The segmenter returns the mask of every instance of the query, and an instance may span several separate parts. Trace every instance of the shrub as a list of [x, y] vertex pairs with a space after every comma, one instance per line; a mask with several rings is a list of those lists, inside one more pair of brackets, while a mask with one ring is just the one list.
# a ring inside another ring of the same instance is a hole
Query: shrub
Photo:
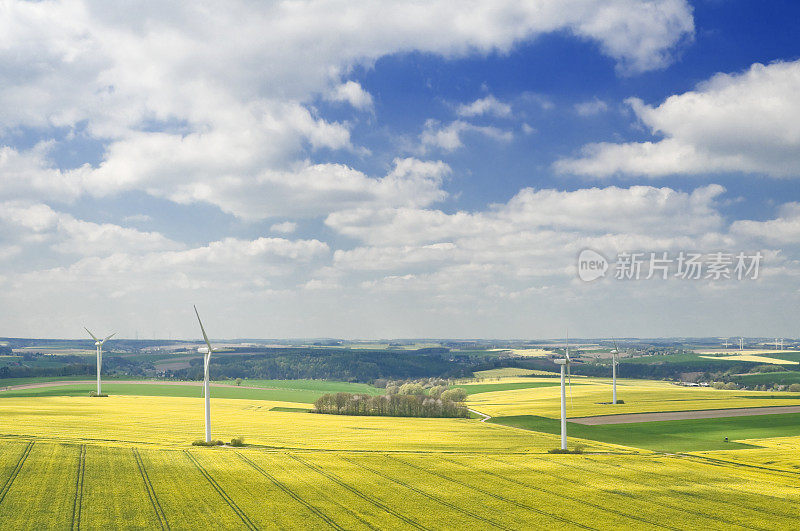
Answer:
[[724, 389], [727, 390], [737, 390], [740, 388], [739, 387], [736, 383], [732, 382], [728, 382], [730, 383], [725, 384]]
[[230, 446], [236, 447], [240, 447], [245, 446], [244, 439], [242, 436], [238, 436], [240, 437], [235, 437], [231, 439]]
[[625, 403], [624, 400], [618, 399], [617, 398], [616, 404], [623, 404]]
[[794, 383], [790, 385], [788, 389], [791, 392], [800, 392], [800, 383]]
[[106, 393], [99, 393], [99, 394], [95, 391], [91, 391], [89, 394], [90, 397], [108, 397], [108, 394]]
[[711, 385], [714, 389], [719, 389], [717, 390], [725, 389], [725, 386], [724, 382], [714, 381]]
[[194, 446], [202, 446], [206, 447], [219, 446], [224, 445], [224, 442], [221, 440], [219, 440], [207, 442], [205, 440], [199, 439], [201, 440], [196, 440], [191, 444]]
[[461, 388], [454, 388], [443, 392], [441, 395], [441, 399], [456, 402], [462, 402], [466, 400], [467, 394], [465, 390]]
[[583, 446], [577, 446], [572, 449], [563, 449], [559, 448], [548, 450], [548, 453], [553, 454], [583, 454]]

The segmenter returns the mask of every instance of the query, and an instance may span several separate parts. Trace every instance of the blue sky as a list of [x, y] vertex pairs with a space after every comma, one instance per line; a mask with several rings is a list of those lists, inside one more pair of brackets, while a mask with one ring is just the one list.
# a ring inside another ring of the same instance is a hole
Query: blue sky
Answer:
[[[361, 6], [334, 0], [317, 0], [294, 4], [253, 2], [149, 4], [129, 10], [91, 1], [11, 2], [0, 18], [0, 335], [75, 337], [85, 324], [119, 331], [122, 336], [196, 337], [190, 304], [197, 303], [219, 337], [560, 337], [565, 327], [582, 336], [796, 336], [800, 223], [800, 55], [795, 21], [800, 19], [798, 3], [733, 0], [494, 1], [372, 2]], [[617, 253], [763, 253], [759, 278], [742, 280], [617, 280], [612, 273]], [[588, 283], [577, 278], [577, 254], [588, 247], [608, 258], [612, 268], [604, 278]]]

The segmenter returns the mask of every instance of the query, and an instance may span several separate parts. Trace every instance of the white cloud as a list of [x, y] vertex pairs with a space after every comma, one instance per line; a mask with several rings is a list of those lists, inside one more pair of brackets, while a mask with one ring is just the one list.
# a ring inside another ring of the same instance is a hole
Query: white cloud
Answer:
[[511, 105], [498, 101], [494, 96], [490, 95], [476, 100], [469, 104], [463, 104], [458, 107], [456, 111], [459, 116], [470, 117], [485, 115], [492, 115], [498, 117], [508, 117], [511, 113]]
[[578, 115], [586, 117], [595, 115], [606, 112], [608, 110], [608, 106], [606, 102], [595, 97], [591, 100], [579, 103], [574, 105], [574, 109]]
[[371, 95], [363, 89], [359, 83], [352, 81], [348, 81], [339, 85], [332, 90], [326, 98], [332, 101], [347, 102], [355, 108], [361, 110], [368, 110], [373, 108], [373, 100]]
[[743, 236], [759, 241], [765, 241], [772, 244], [797, 245], [800, 241], [800, 203], [789, 203], [782, 206], [779, 210], [779, 216], [775, 219], [764, 221], [740, 220], [734, 222], [731, 226], [731, 232]]
[[[0, 124], [4, 129], [33, 128], [49, 135], [53, 127], [81, 130], [106, 148], [99, 167], [57, 171], [44, 152], [31, 157], [5, 147], [0, 189], [14, 194], [4, 197], [45, 197], [72, 198], [85, 194], [101, 196], [135, 189], [162, 197], [208, 197], [218, 184], [217, 179], [252, 180], [266, 172], [293, 177], [287, 170], [306, 157], [306, 149], [353, 149], [347, 123], [330, 123], [314, 115], [306, 106], [319, 94], [333, 94], [362, 109], [369, 105], [368, 95], [354, 82], [341, 83], [342, 76], [356, 65], [370, 65], [381, 56], [418, 50], [451, 58], [479, 53], [506, 52], [520, 42], [544, 33], [567, 31], [594, 42], [625, 70], [638, 71], [662, 67], [676, 44], [694, 32], [690, 7], [683, 0], [543, 1], [499, 0], [495, 2], [440, 0], [418, 4], [387, 0], [354, 5], [343, 0], [318, 0], [302, 3], [272, 3], [228, 2], [224, 10], [194, 2], [112, 7], [100, 1], [9, 2], [0, 19], [0, 58], [4, 82], [0, 86]], [[12, 176], [26, 165], [32, 170], [30, 179], [17, 179]], [[489, 128], [483, 134], [505, 136]]]
[[462, 135], [466, 133], [476, 133], [493, 139], [498, 141], [509, 142], [513, 139], [513, 133], [491, 126], [478, 126], [461, 120], [457, 120], [443, 126], [438, 121], [430, 119], [426, 121], [425, 128], [420, 136], [423, 151], [431, 147], [440, 149], [447, 152], [463, 147]]
[[800, 100], [796, 97], [800, 90], [800, 61], [775, 63], [768, 65], [755, 64], [745, 72], [736, 74], [718, 74], [700, 85], [693, 91], [671, 96], [654, 108], [635, 98], [627, 100], [635, 114], [654, 136], [663, 136], [662, 140], [621, 144], [601, 143], [586, 146], [578, 158], [560, 160], [555, 167], [562, 172], [601, 177], [617, 174], [657, 177], [675, 174], [701, 174], [727, 172], [758, 173], [774, 177], [800, 177]]
[[0, 204], [0, 234], [7, 232], [7, 237], [12, 238], [21, 243], [46, 243], [54, 250], [63, 254], [74, 254], [86, 256], [106, 256], [120, 252], [142, 252], [177, 249], [183, 246], [156, 232], [144, 232], [108, 223], [101, 224], [79, 220], [68, 214], [57, 212], [45, 204], [8, 201]]
[[285, 222], [277, 223], [270, 226], [270, 231], [285, 234], [289, 234], [295, 232], [297, 228], [297, 222], [286, 221]]

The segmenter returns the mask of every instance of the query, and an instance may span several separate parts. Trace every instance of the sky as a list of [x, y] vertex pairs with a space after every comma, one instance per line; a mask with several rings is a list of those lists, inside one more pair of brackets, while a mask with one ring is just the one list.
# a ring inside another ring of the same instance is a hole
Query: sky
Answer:
[[[800, 43], [796, 30], [800, 6], [794, 1], [720, 0], [451, 0], [350, 2], [343, 0], [116, 3], [72, 0], [0, 3], [0, 337], [82, 337], [83, 327], [133, 338], [198, 338], [192, 305], [197, 304], [210, 335], [219, 338], [514, 338], [593, 337], [740, 336], [798, 337], [800, 258]], [[601, 275], [588, 280], [579, 257], [594, 256]], [[700, 274], [686, 275], [686, 257], [693, 257]]]

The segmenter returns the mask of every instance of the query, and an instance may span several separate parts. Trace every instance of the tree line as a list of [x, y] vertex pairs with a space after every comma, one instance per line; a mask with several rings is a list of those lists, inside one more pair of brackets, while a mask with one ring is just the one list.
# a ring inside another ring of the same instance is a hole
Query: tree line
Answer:
[[314, 413], [365, 416], [422, 417], [427, 418], [469, 418], [469, 413], [466, 407], [449, 400], [422, 395], [404, 395], [400, 394], [384, 395], [376, 395], [357, 394], [340, 392], [333, 394], [326, 394], [316, 400], [314, 404]]

